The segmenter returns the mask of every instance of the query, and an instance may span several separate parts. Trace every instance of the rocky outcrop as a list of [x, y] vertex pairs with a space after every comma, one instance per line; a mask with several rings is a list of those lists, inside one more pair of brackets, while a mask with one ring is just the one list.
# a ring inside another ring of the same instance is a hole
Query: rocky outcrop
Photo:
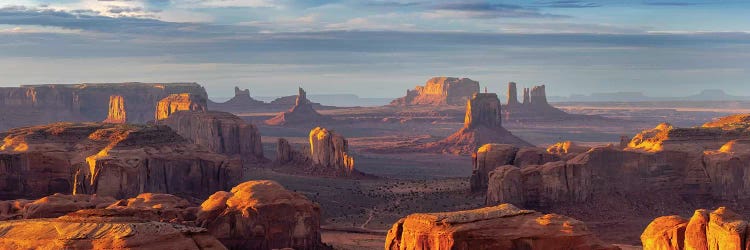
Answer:
[[125, 107], [124, 98], [118, 95], [111, 95], [109, 103], [109, 109], [107, 117], [104, 121], [106, 123], [127, 123], [127, 115]]
[[427, 149], [446, 153], [459, 154], [472, 154], [482, 145], [490, 143], [494, 143], [511, 144], [519, 146], [532, 146], [531, 144], [513, 135], [501, 126], [501, 109], [500, 102], [495, 93], [477, 93], [467, 102], [464, 126], [458, 131], [445, 139], [438, 142], [426, 145]]
[[262, 101], [257, 100], [252, 98], [248, 89], [241, 90], [239, 87], [234, 87], [234, 96], [230, 99], [225, 102], [221, 103], [212, 102], [211, 100], [208, 100], [208, 108], [211, 110], [215, 110], [227, 112], [242, 112], [252, 110], [257, 110], [263, 108], [268, 105]]
[[[676, 128], [667, 123], [663, 123], [650, 130], [645, 130], [633, 137], [628, 146], [628, 150], [633, 150], [650, 152], [671, 151], [690, 151], [699, 152], [705, 150], [714, 150], [718, 149], [723, 145], [732, 140], [739, 139], [750, 139], [750, 130], [738, 129], [732, 129], [726, 130], [719, 127], [714, 127]], [[730, 126], [738, 126], [736, 125], [727, 125]]]
[[115, 210], [136, 210], [143, 211], [141, 218], [154, 221], [177, 223], [183, 223], [189, 221], [195, 221], [199, 208], [191, 202], [183, 198], [171, 194], [155, 193], [143, 193], [133, 198], [119, 200], [110, 204], [106, 209]]
[[90, 123], [77, 124], [71, 123], [57, 123], [46, 125], [13, 129], [0, 134], [5, 139], [0, 149], [0, 164], [5, 170], [0, 175], [0, 198], [4, 199], [41, 197], [55, 193], [93, 194], [118, 198], [131, 197], [144, 192], [171, 193], [183, 196], [206, 197], [215, 191], [227, 189], [242, 176], [241, 165], [225, 156], [211, 152], [204, 147], [191, 143], [166, 126], [155, 126], [120, 124]]
[[264, 122], [268, 125], [276, 126], [283, 125], [298, 125], [315, 123], [313, 124], [330, 121], [329, 117], [319, 114], [313, 107], [313, 106], [306, 96], [306, 92], [301, 88], [299, 88], [299, 93], [296, 99], [295, 104], [292, 108], [285, 112], [280, 113], [276, 116]]
[[98, 210], [81, 210], [56, 219], [37, 219], [4, 221], [0, 223], [0, 248], [5, 249], [197, 249], [226, 249], [217, 239], [209, 234], [206, 229], [202, 228], [145, 220], [140, 217], [139, 211], [131, 210], [112, 210], [100, 209]]
[[339, 176], [350, 176], [354, 171], [354, 160], [348, 153], [348, 141], [342, 136], [330, 130], [321, 127], [317, 127], [312, 130], [311, 131], [309, 136], [311, 153], [310, 152], [312, 163], [331, 170]]
[[508, 99], [503, 111], [503, 117], [507, 120], [530, 120], [534, 121], [539, 120], [557, 120], [574, 117], [554, 107], [549, 104], [546, 97], [546, 85], [534, 86], [530, 89], [525, 87], [523, 90], [523, 99], [520, 103], [517, 98], [517, 84], [511, 81], [508, 85]]
[[78, 195], [66, 195], [57, 193], [53, 195], [47, 196], [37, 200], [27, 200], [23, 199], [15, 200], [0, 201], [0, 220], [30, 219], [39, 218], [55, 218], [73, 212], [84, 209], [102, 208], [107, 206], [116, 200], [112, 198], [93, 195], [80, 194]]
[[546, 151], [554, 155], [558, 156], [563, 157], [571, 155], [576, 155], [588, 151], [591, 147], [579, 146], [575, 142], [569, 141], [564, 141], [562, 142], [558, 142], [554, 144], [549, 146]]
[[539, 165], [554, 161], [559, 161], [558, 157], [549, 153], [540, 148], [530, 147], [517, 147], [513, 145], [503, 144], [486, 144], [478, 149], [476, 153], [472, 155], [473, 161], [473, 166], [472, 175], [470, 180], [471, 192], [478, 193], [487, 191], [488, 183], [490, 172], [501, 166], [509, 165], [513, 165], [520, 168], [532, 165]]
[[207, 106], [206, 99], [201, 96], [188, 93], [181, 93], [179, 94], [172, 94], [162, 99], [157, 103], [155, 116], [155, 120], [158, 121], [165, 119], [175, 112], [180, 111], [199, 111], [204, 112], [207, 110]]
[[217, 192], [202, 204], [198, 217], [197, 223], [205, 228], [225, 245], [231, 249], [273, 249], [290, 248], [303, 250], [308, 249], [327, 249], [321, 242], [320, 229], [320, 207], [300, 194], [289, 191], [274, 181], [249, 181], [232, 188], [231, 192]]
[[273, 162], [277, 165], [311, 165], [311, 159], [309, 155], [295, 149], [287, 140], [283, 138], [279, 138], [277, 143], [276, 158], [277, 159]]
[[487, 189], [486, 200], [486, 204], [495, 204], [508, 203], [520, 206], [524, 204], [524, 191], [522, 188], [522, 173], [520, 168], [512, 165], [504, 165], [496, 168], [489, 173], [488, 187], [489, 186], [494, 188]]
[[391, 105], [409, 106], [412, 105], [464, 105], [469, 98], [474, 94], [480, 91], [479, 83], [468, 78], [440, 77], [433, 77], [427, 81], [424, 86], [418, 86], [413, 90], [407, 90], [406, 96], [392, 101]]
[[245, 162], [260, 162], [264, 161], [263, 151], [260, 134], [257, 128], [253, 125], [230, 113], [215, 111], [179, 111], [158, 122], [160, 123], [169, 126], [181, 136], [188, 139], [194, 143], [205, 146], [212, 151], [218, 153], [231, 156], [240, 156]]
[[144, 123], [154, 119], [156, 103], [170, 94], [181, 93], [191, 93], [206, 98], [206, 92], [201, 86], [195, 83], [134, 83], [117, 83], [95, 84], [90, 83], [76, 84], [24, 85], [18, 87], [0, 88], [0, 131], [15, 127], [28, 126], [61, 121], [77, 122], [92, 121], [102, 121], [108, 117], [108, 105], [111, 96], [120, 96], [127, 105], [123, 107], [129, 123]]
[[660, 217], [650, 223], [641, 236], [641, 240], [645, 250], [656, 249], [746, 249], [746, 243], [748, 239], [748, 222], [739, 215], [731, 211], [724, 207], [721, 207], [710, 213], [702, 209], [696, 211], [690, 220], [675, 215]]
[[719, 118], [713, 121], [706, 123], [701, 126], [703, 128], [720, 128], [724, 130], [748, 130], [750, 127], [750, 114], [736, 114], [738, 115], [733, 115]]
[[458, 249], [462, 250], [475, 249], [541, 249], [549, 250], [562, 249], [618, 249], [615, 247], [606, 245], [599, 240], [588, 230], [583, 222], [567, 217], [555, 214], [544, 214], [530, 210], [521, 210], [510, 204], [504, 204], [496, 206], [472, 210], [440, 213], [413, 214], [401, 219], [393, 225], [386, 236], [385, 249], [393, 250], [404, 249], [416, 250], [427, 249]]

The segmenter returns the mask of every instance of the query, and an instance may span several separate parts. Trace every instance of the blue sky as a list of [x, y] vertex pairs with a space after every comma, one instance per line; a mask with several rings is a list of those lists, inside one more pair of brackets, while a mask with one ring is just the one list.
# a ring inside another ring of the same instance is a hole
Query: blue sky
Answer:
[[0, 7], [0, 86], [15, 86], [21, 84], [140, 81], [170, 82], [175, 81], [195, 81], [205, 85], [211, 96], [229, 96], [235, 85], [250, 89], [254, 96], [293, 95], [300, 84], [312, 94], [349, 93], [370, 97], [395, 97], [432, 76], [455, 76], [472, 78], [493, 91], [502, 93], [506, 82], [515, 81], [522, 85], [546, 84], [550, 95], [623, 91], [643, 91], [650, 95], [671, 96], [692, 94], [704, 89], [719, 88], [738, 95], [750, 95], [750, 1], [650, 0], [614, 1], [541, 0], [513, 1], [393, 0], [371, 1], [338, 0], [39, 0], [3, 0]]

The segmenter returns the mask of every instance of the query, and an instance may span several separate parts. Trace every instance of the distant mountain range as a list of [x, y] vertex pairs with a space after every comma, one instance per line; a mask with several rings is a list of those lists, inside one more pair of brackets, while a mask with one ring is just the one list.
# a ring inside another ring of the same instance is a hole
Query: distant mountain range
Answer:
[[750, 101], [750, 96], [744, 96], [728, 95], [725, 91], [717, 89], [710, 89], [708, 90], [704, 90], [697, 94], [683, 97], [657, 97], [647, 96], [642, 92], [623, 92], [601, 93], [595, 93], [588, 95], [575, 94], [568, 97], [556, 96], [548, 96], [548, 100], [551, 102], [637, 102], [660, 101]]

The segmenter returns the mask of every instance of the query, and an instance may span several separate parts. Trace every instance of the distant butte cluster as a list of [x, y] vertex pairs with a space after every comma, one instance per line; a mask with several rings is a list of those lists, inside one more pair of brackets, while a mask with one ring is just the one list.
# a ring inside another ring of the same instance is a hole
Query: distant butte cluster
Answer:
[[528, 88], [523, 88], [522, 102], [518, 100], [517, 85], [515, 82], [508, 82], [508, 93], [506, 106], [504, 106], [503, 115], [506, 120], [542, 120], [566, 118], [572, 116], [552, 106], [548, 103], [546, 95], [546, 89], [545, 85], [535, 86]]

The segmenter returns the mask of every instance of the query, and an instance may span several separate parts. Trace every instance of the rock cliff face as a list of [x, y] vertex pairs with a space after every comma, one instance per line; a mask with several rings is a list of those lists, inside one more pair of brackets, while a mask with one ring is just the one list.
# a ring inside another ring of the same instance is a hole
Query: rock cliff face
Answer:
[[319, 127], [317, 127], [311, 131], [309, 136], [310, 144], [310, 153], [312, 162], [322, 167], [332, 169], [337, 175], [350, 176], [354, 171], [354, 159], [348, 155], [348, 141], [342, 136], [332, 131]]
[[74, 124], [70, 123], [56, 123], [54, 124], [14, 129], [0, 134], [5, 139], [0, 149], [0, 163], [6, 171], [0, 172], [0, 199], [10, 199], [19, 197], [34, 198], [56, 193], [95, 194], [120, 198], [134, 196], [143, 192], [157, 192], [199, 197], [205, 197], [217, 190], [224, 190], [231, 186], [235, 178], [241, 178], [241, 164], [230, 160], [226, 156], [214, 153], [201, 146], [191, 143], [178, 135], [168, 127], [136, 125], [93, 123]]
[[531, 144], [513, 135], [501, 126], [501, 111], [500, 102], [495, 93], [477, 93], [467, 102], [465, 119], [463, 128], [441, 141], [427, 145], [426, 148], [448, 153], [457, 154], [472, 154], [482, 145], [490, 143], [496, 143], [511, 144], [521, 146], [532, 146]]
[[503, 111], [504, 118], [508, 120], [557, 120], [572, 116], [552, 106], [547, 102], [545, 85], [534, 86], [530, 89], [525, 87], [523, 90], [523, 101], [519, 103], [517, 97], [517, 84], [511, 81], [508, 85], [508, 99]]
[[260, 133], [255, 126], [230, 113], [215, 111], [179, 111], [158, 122], [170, 127], [181, 136], [186, 138], [197, 144], [205, 146], [212, 151], [218, 153], [231, 156], [240, 156], [245, 162], [262, 162], [264, 159]]
[[311, 103], [306, 96], [306, 92], [301, 88], [299, 88], [299, 93], [296, 99], [295, 105], [288, 111], [280, 113], [276, 116], [264, 122], [268, 125], [276, 126], [283, 125], [299, 125], [325, 122], [330, 121], [330, 118], [319, 114], [313, 107]]
[[207, 106], [206, 99], [201, 96], [188, 93], [182, 93], [180, 94], [172, 94], [166, 97], [158, 102], [156, 107], [155, 120], [157, 121], [165, 119], [175, 112], [180, 111], [200, 111], [204, 112], [207, 110]]
[[109, 109], [107, 117], [104, 121], [106, 123], [117, 123], [121, 124], [127, 122], [127, 115], [123, 96], [115, 95], [111, 95], [109, 103]]
[[96, 84], [87, 83], [82, 84], [25, 85], [18, 87], [0, 88], [0, 130], [16, 127], [44, 124], [60, 121], [80, 122], [87, 121], [102, 121], [108, 117], [108, 104], [111, 96], [120, 96], [127, 105], [124, 112], [127, 116], [128, 123], [144, 123], [154, 118], [156, 103], [170, 94], [181, 93], [191, 93], [206, 98], [206, 92], [201, 86], [195, 83], [118, 83]]
[[442, 77], [435, 77], [428, 80], [424, 86], [418, 86], [413, 90], [407, 90], [406, 96], [392, 101], [390, 105], [464, 105], [469, 98], [474, 94], [480, 91], [479, 82], [466, 78]]
[[750, 231], [748, 228], [748, 222], [739, 215], [722, 206], [711, 213], [704, 209], [696, 210], [693, 216], [689, 220], [676, 215], [659, 217], [650, 223], [641, 236], [641, 240], [645, 250], [646, 249], [747, 249], [748, 234]]
[[216, 238], [208, 234], [206, 229], [167, 223], [142, 220], [136, 211], [96, 210], [83, 210], [55, 219], [13, 220], [0, 222], [0, 248], [5, 249], [191, 249], [226, 249]]
[[401, 219], [390, 229], [386, 238], [385, 249], [394, 250], [407, 249], [411, 250], [446, 249], [468, 250], [473, 249], [496, 249], [500, 250], [521, 249], [543, 249], [547, 250], [564, 249], [618, 249], [615, 247], [606, 245], [596, 238], [592, 232], [588, 231], [584, 223], [568, 217], [554, 214], [544, 214], [530, 210], [521, 210], [509, 204], [503, 204], [498, 206], [462, 211], [425, 214], [413, 214]]
[[232, 249], [273, 249], [290, 248], [304, 250], [327, 249], [321, 242], [320, 229], [320, 209], [318, 205], [310, 201], [303, 195], [289, 191], [274, 181], [249, 181], [232, 188], [231, 192], [217, 192], [202, 204], [198, 217], [197, 223], [205, 228], [225, 245]]

